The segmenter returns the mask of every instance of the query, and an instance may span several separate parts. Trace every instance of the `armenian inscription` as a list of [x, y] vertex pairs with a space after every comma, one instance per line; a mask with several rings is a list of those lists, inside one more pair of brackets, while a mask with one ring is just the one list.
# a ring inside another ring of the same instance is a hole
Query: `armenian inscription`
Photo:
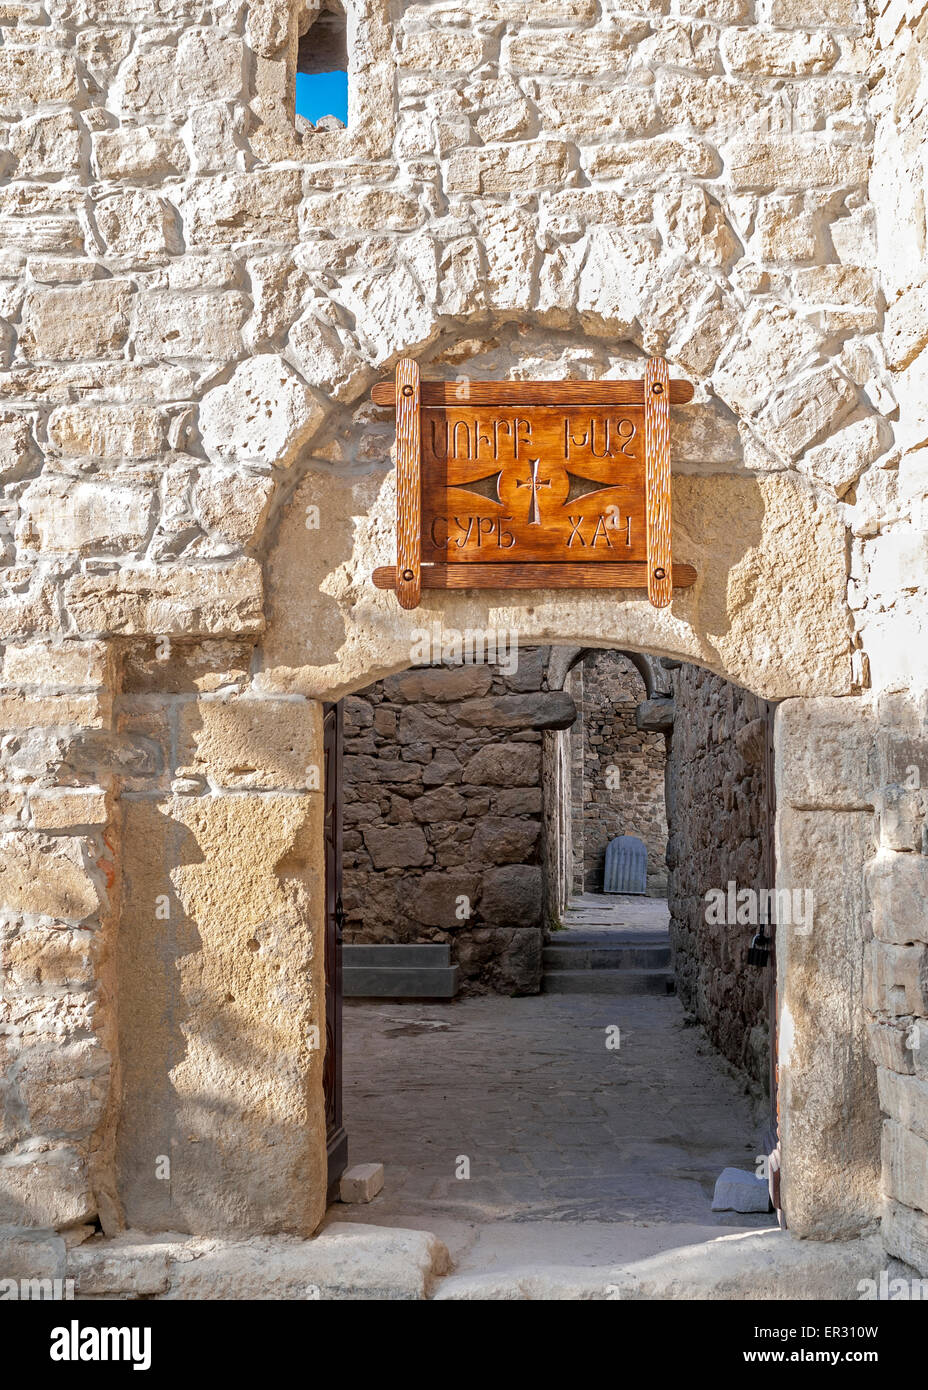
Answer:
[[423, 588], [539, 588], [588, 587], [645, 588], [652, 603], [662, 608], [672, 600], [673, 588], [694, 583], [694, 569], [671, 561], [669, 406], [692, 399], [690, 383], [670, 380], [665, 361], [649, 360], [644, 380], [587, 382], [421, 382], [415, 361], [400, 359], [394, 382], [373, 387], [374, 403], [395, 406], [397, 427], [397, 565], [374, 571], [375, 585], [394, 590], [402, 607], [416, 608]]

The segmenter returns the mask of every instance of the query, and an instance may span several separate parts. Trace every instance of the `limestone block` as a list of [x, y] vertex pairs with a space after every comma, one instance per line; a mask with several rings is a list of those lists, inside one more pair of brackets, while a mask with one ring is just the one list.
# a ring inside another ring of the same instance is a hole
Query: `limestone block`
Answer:
[[777, 709], [775, 731], [776, 746], [777, 802], [805, 810], [865, 810], [873, 807], [876, 764], [873, 712], [863, 700], [823, 698], [785, 701]]
[[143, 190], [129, 190], [104, 197], [94, 207], [96, 222], [104, 241], [108, 255], [121, 257], [134, 264], [145, 266], [183, 250], [177, 213], [170, 203], [154, 194]]
[[536, 103], [545, 131], [580, 143], [642, 135], [652, 124], [655, 118], [653, 90], [634, 87], [600, 87], [590, 83], [559, 83], [539, 85]]
[[232, 463], [288, 466], [325, 419], [326, 409], [284, 359], [275, 354], [262, 354], [241, 364], [227, 383], [205, 393], [200, 408], [200, 432], [206, 454], [213, 460]]
[[577, 708], [572, 697], [564, 691], [539, 692], [533, 694], [492, 696], [463, 702], [452, 707], [452, 715], [463, 725], [476, 729], [552, 729], [569, 728], [577, 719]]
[[149, 534], [154, 499], [149, 491], [107, 480], [79, 481], [60, 475], [47, 475], [30, 484], [23, 495], [17, 539], [26, 549], [78, 553], [120, 551], [137, 551], [143, 547]]
[[72, 101], [79, 95], [80, 87], [74, 55], [47, 45], [27, 46], [6, 42], [0, 53], [0, 102], [4, 107], [31, 106], [52, 102], [61, 103]]
[[751, 307], [744, 318], [741, 336], [721, 360], [713, 376], [714, 388], [732, 408], [739, 412], [752, 413], [767, 402], [783, 378], [785, 364], [798, 365], [816, 347], [817, 335], [813, 329], [784, 306], [756, 304]]
[[840, 51], [832, 36], [821, 31], [768, 31], [752, 28], [726, 30], [721, 36], [720, 51], [727, 67], [730, 71], [775, 76], [794, 76], [826, 72], [834, 65]]
[[384, 1187], [384, 1169], [382, 1163], [368, 1163], [353, 1166], [346, 1170], [339, 1182], [339, 1200], [344, 1203], [367, 1203], [373, 1200]]
[[33, 792], [29, 802], [31, 827], [40, 831], [51, 831], [86, 826], [104, 826], [112, 817], [112, 809], [106, 792], [101, 789], [58, 789], [48, 792]]
[[122, 67], [113, 91], [118, 114], [132, 118], [157, 116], [181, 113], [210, 100], [235, 99], [241, 95], [244, 81], [244, 47], [240, 37], [213, 29], [183, 29], [175, 44], [136, 50]]
[[193, 1249], [180, 1243], [167, 1247], [172, 1258], [170, 1299], [208, 1298], [359, 1299], [425, 1299], [431, 1296], [436, 1280], [451, 1267], [446, 1247], [430, 1233], [351, 1222], [334, 1222], [310, 1242], [284, 1238], [254, 1240], [237, 1245], [203, 1241], [192, 1244]]
[[82, 159], [82, 128], [74, 112], [63, 112], [39, 116], [26, 120], [11, 128], [9, 149], [16, 159], [16, 172], [20, 177], [51, 178], [73, 175], [80, 171]]
[[81, 1298], [153, 1296], [166, 1293], [169, 1288], [169, 1256], [164, 1244], [139, 1240], [136, 1233], [124, 1233], [109, 1241], [97, 1236], [67, 1252], [67, 1276], [74, 1279], [76, 1295]]
[[177, 201], [183, 218], [188, 244], [193, 247], [212, 247], [242, 242], [296, 242], [299, 236], [297, 218], [301, 192], [301, 181], [298, 169], [259, 170], [245, 174], [222, 174], [192, 180]]
[[6, 1155], [0, 1159], [0, 1223], [5, 1224], [60, 1229], [83, 1223], [96, 1215], [96, 1206], [83, 1159], [75, 1150], [65, 1147], [56, 1147], [37, 1156], [30, 1153]]
[[821, 187], [851, 188], [866, 185], [869, 169], [868, 150], [862, 148], [829, 142], [814, 135], [773, 132], [767, 140], [748, 133], [736, 135], [725, 149], [726, 162], [725, 179], [732, 191], [780, 189], [801, 191]]
[[104, 179], [113, 179], [181, 174], [188, 170], [189, 158], [180, 135], [157, 126], [122, 127], [118, 131], [96, 130], [92, 136], [93, 159], [97, 174]]
[[727, 1166], [716, 1181], [711, 1208], [713, 1211], [766, 1212], [771, 1208], [767, 1181], [753, 1173]]
[[865, 811], [798, 811], [784, 805], [777, 818], [777, 888], [813, 892], [813, 924], [777, 925], [780, 1060], [780, 1102], [783, 1193], [790, 1230], [799, 1235], [823, 1239], [843, 1238], [870, 1225], [878, 1208], [880, 1190], [877, 1152], [880, 1118], [875, 1071], [865, 1034], [865, 1007], [870, 1007], [870, 971], [865, 965], [865, 910], [863, 898], [863, 868], [873, 849], [872, 815]]
[[[488, 208], [481, 222], [482, 243], [486, 261], [485, 288], [490, 305], [497, 309], [513, 309], [529, 301], [532, 295], [533, 275], [538, 256], [535, 219], [518, 210]], [[477, 267], [476, 283], [482, 278]]]
[[[124, 911], [119, 934], [119, 1030], [122, 1075], [127, 1094], [146, 1095], [146, 1105], [124, 1108], [117, 1137], [119, 1191], [130, 1223], [143, 1229], [191, 1231], [211, 1235], [313, 1230], [325, 1212], [325, 1151], [322, 1094], [323, 954], [317, 949], [323, 914], [322, 798], [304, 795], [240, 794], [127, 802], [124, 839]], [[161, 1154], [171, 1156], [170, 1182], [158, 1180], [156, 1161]], [[170, 919], [158, 919], [160, 895], [167, 895]]]
[[23, 308], [23, 326], [19, 339], [19, 349], [29, 361], [111, 358], [121, 356], [129, 329], [128, 313], [132, 288], [126, 280], [109, 279], [70, 288], [33, 290], [27, 294]]
[[99, 933], [87, 930], [71, 929], [57, 925], [49, 927], [21, 927], [16, 934], [0, 948], [0, 956], [11, 993], [31, 996], [47, 993], [88, 989], [95, 983], [100, 943]]
[[903, 591], [919, 588], [928, 565], [928, 531], [909, 526], [902, 526], [879, 536], [866, 547], [866, 556], [869, 562], [869, 586], [872, 593], [894, 597]]
[[240, 292], [182, 295], [154, 291], [141, 294], [138, 298], [134, 336], [135, 350], [137, 357], [203, 359], [211, 361], [226, 361], [240, 355], [242, 345], [241, 330], [249, 309], [248, 300]]
[[485, 41], [478, 33], [465, 33], [431, 29], [423, 32], [403, 34], [399, 50], [401, 67], [415, 71], [472, 73], [484, 63]]
[[456, 151], [448, 161], [445, 183], [448, 193], [470, 193], [480, 195], [502, 195], [521, 192], [526, 189], [563, 188], [573, 182], [571, 145], [559, 140], [539, 140], [477, 149], [469, 148]]
[[769, 442], [781, 457], [788, 461], [796, 459], [808, 445], [830, 432], [852, 409], [858, 398], [858, 389], [847, 377], [832, 368], [825, 368], [800, 378], [776, 394], [758, 416], [758, 428], [765, 442]]
[[55, 450], [65, 456], [137, 460], [157, 457], [166, 446], [166, 422], [163, 413], [155, 407], [143, 405], [80, 405], [60, 406], [52, 412], [48, 422], [48, 437]]
[[928, 1140], [891, 1120], [884, 1123], [882, 1145], [884, 1190], [888, 1196], [907, 1206], [923, 1212], [928, 1211]]
[[758, 252], [762, 261], [791, 263], [813, 259], [816, 255], [820, 240], [819, 225], [819, 208], [814, 198], [804, 194], [794, 194], [783, 196], [770, 196], [759, 200], [755, 224]]
[[909, 1041], [912, 1036], [913, 1030], [907, 1020], [897, 1021], [870, 1020], [866, 1025], [873, 1055], [879, 1069], [885, 1068], [904, 1075], [914, 1075], [913, 1053]]
[[585, 166], [593, 179], [622, 179], [631, 182], [646, 182], [673, 173], [686, 174], [692, 177], [714, 177], [720, 172], [721, 164], [718, 154], [709, 143], [691, 138], [682, 138], [674, 136], [660, 136], [623, 144], [604, 144], [592, 147], [585, 157]]
[[17, 692], [10, 694], [0, 694], [0, 726], [9, 729], [37, 729], [47, 726], [77, 725], [86, 728], [104, 728], [110, 723], [111, 697], [107, 694], [80, 695], [62, 694], [38, 696], [31, 693]]
[[577, 285], [576, 308], [583, 314], [595, 315], [595, 320], [591, 325], [593, 331], [604, 334], [615, 333], [620, 335], [629, 332], [637, 316], [651, 280], [657, 259], [657, 243], [654, 231], [626, 229], [594, 228], [589, 236], [587, 252]]
[[26, 471], [33, 456], [33, 442], [29, 417], [18, 412], [0, 411], [0, 482], [12, 481]]
[[388, 361], [399, 351], [414, 352], [438, 336], [439, 329], [430, 299], [417, 275], [404, 260], [388, 268], [362, 274], [353, 283], [340, 291], [339, 297], [355, 319], [357, 334], [370, 364], [376, 366]]
[[414, 668], [389, 677], [383, 683], [385, 697], [390, 700], [403, 700], [413, 703], [424, 702], [447, 702], [482, 696], [490, 690], [493, 678], [492, 671], [485, 665], [472, 664], [448, 667], [426, 667]]
[[352, 399], [371, 376], [370, 370], [363, 358], [356, 336], [342, 321], [338, 306], [331, 300], [318, 299], [310, 301], [301, 317], [290, 328], [286, 351], [306, 381], [318, 390], [339, 400]]
[[901, 1075], [892, 1070], [878, 1068], [879, 1095], [882, 1108], [892, 1119], [924, 1140], [928, 1140], [928, 1082], [914, 1075]]
[[26, 1230], [8, 1230], [0, 1234], [0, 1277], [19, 1279], [46, 1279], [65, 1278], [66, 1243], [63, 1239], [45, 1232], [30, 1232]]
[[264, 625], [262, 576], [260, 566], [252, 559], [242, 559], [227, 565], [143, 565], [123, 567], [118, 574], [89, 574], [73, 577], [65, 586], [65, 603], [80, 633], [103, 633], [204, 636], [219, 636], [261, 631]]
[[624, 18], [622, 24], [605, 31], [571, 33], [569, 43], [565, 43], [563, 35], [540, 33], [524, 33], [511, 38], [504, 54], [510, 71], [526, 73], [548, 73], [562, 77], [587, 77], [603, 74], [613, 74], [624, 71], [631, 48], [648, 34], [649, 27], [646, 21]]
[[541, 753], [539, 745], [505, 743], [488, 745], [479, 749], [468, 761], [465, 767], [463, 780], [465, 784], [507, 787], [532, 786], [539, 782]]
[[888, 1201], [884, 1210], [881, 1226], [883, 1242], [888, 1253], [897, 1257], [916, 1269], [924, 1276], [928, 1276], [928, 1215], [893, 1201]]
[[182, 777], [206, 777], [217, 786], [255, 789], [292, 788], [318, 787], [318, 776], [321, 754], [316, 736], [317, 714], [314, 704], [301, 699], [285, 700], [216, 697], [183, 704], [178, 716], [178, 758], [176, 775]]
[[312, 230], [332, 230], [341, 227], [350, 235], [363, 230], [378, 233], [393, 230], [413, 230], [424, 222], [424, 210], [418, 198], [413, 194], [391, 189], [376, 188], [329, 195], [323, 194], [304, 203], [300, 209], [301, 228], [304, 232]]
[[55, 1047], [52, 1052], [41, 1048], [27, 1049], [21, 1053], [17, 1063], [17, 1083], [34, 1134], [79, 1138], [88, 1136], [103, 1119], [109, 1091], [110, 1057], [97, 1039]]
[[891, 853], [883, 852], [867, 866], [867, 883], [874, 935], [881, 941], [899, 946], [919, 942], [928, 944], [928, 857], [917, 853]]
[[488, 869], [483, 875], [480, 902], [480, 918], [491, 926], [526, 928], [540, 925], [542, 910], [542, 869], [536, 865], [512, 864]]
[[100, 642], [72, 640], [56, 642], [41, 642], [11, 643], [4, 648], [2, 665], [3, 681], [8, 684], [16, 683], [84, 688], [105, 685], [108, 680], [110, 654], [106, 645]]
[[879, 415], [855, 412], [823, 443], [807, 450], [798, 462], [799, 469], [810, 476], [813, 480], [826, 486], [839, 497], [843, 497], [858, 480], [864, 471], [883, 451], [882, 433]]
[[928, 343], [928, 285], [917, 285], [904, 293], [887, 308], [885, 319], [884, 336], [888, 366], [895, 370], [903, 370], [908, 367]]
[[197, 479], [193, 493], [193, 505], [198, 518], [205, 529], [215, 531], [237, 547], [249, 547], [256, 544], [263, 530], [273, 492], [273, 482], [270, 478], [214, 469], [203, 471]]
[[894, 1016], [910, 1014], [928, 1015], [928, 952], [923, 945], [900, 946], [871, 941], [867, 949], [868, 964], [867, 981], [867, 1006], [873, 1013], [888, 1013]]
[[0, 834], [0, 906], [10, 912], [35, 913], [77, 923], [98, 916], [104, 909], [106, 901], [102, 874], [97, 865], [92, 844], [81, 836], [54, 837], [31, 832]]

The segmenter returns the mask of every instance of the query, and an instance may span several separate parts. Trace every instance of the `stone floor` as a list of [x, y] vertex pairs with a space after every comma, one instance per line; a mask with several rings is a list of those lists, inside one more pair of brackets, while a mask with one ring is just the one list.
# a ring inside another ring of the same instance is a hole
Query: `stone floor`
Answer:
[[[368, 1206], [334, 1206], [330, 1218], [430, 1230], [445, 1240], [460, 1268], [552, 1258], [571, 1263], [635, 1257], [775, 1223], [775, 1218], [710, 1212], [714, 1182], [725, 1165], [753, 1169], [765, 1116], [696, 1026], [688, 1026], [676, 996], [576, 995], [461, 999], [444, 1004], [347, 1002], [344, 1020], [344, 1104], [350, 1162], [382, 1161], [386, 1171], [385, 1190]], [[660, 930], [665, 903], [641, 898], [623, 910], [629, 929]], [[591, 929], [590, 911], [600, 911], [614, 930], [623, 906], [606, 899], [572, 915], [578, 926]]]

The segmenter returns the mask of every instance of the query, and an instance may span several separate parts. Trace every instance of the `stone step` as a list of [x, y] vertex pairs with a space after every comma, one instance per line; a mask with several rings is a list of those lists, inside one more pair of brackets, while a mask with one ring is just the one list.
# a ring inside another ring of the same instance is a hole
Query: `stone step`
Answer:
[[669, 967], [671, 956], [669, 945], [655, 944], [634, 945], [620, 944], [601, 945], [558, 943], [544, 947], [543, 960], [545, 969], [564, 970], [635, 969], [657, 969]]
[[450, 964], [450, 946], [441, 944], [377, 944], [345, 944], [342, 948], [342, 974], [343, 994], [345, 998], [453, 998], [458, 987], [458, 966]]
[[670, 970], [626, 969], [597, 969], [593, 970], [547, 970], [543, 977], [542, 992], [566, 994], [583, 993], [623, 995], [644, 994], [665, 995], [674, 993], [674, 979]]
[[360, 944], [344, 943], [342, 947], [342, 967], [380, 966], [393, 967], [423, 967], [438, 968], [451, 966], [450, 946], [446, 944]]

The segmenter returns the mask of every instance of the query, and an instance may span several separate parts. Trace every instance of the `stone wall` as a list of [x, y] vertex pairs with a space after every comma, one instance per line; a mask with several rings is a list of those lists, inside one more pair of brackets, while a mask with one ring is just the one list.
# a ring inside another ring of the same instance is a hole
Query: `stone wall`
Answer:
[[756, 926], [708, 920], [706, 893], [736, 884], [736, 890], [772, 888], [767, 854], [773, 827], [768, 814], [765, 749], [768, 737], [767, 702], [700, 668], [684, 663], [673, 672], [674, 719], [667, 764], [666, 799], [669, 833], [668, 847], [670, 926], [677, 991], [685, 1008], [698, 1019], [721, 1052], [760, 1088], [768, 1087], [770, 970], [748, 966], [746, 958]]
[[[309, 1154], [300, 1210], [280, 1185], [231, 1176], [222, 1218], [245, 1229], [305, 1229], [322, 1214], [324, 1138], [317, 1056], [294, 1035], [271, 1057], [261, 1006], [221, 1028], [240, 980], [227, 978], [223, 922], [299, 923], [288, 975], [308, 1032], [325, 1021], [304, 961], [321, 959], [322, 904], [296, 827], [263, 845], [270, 879], [234, 815], [237, 798], [300, 794], [313, 827], [313, 792], [282, 784], [274, 728], [249, 721], [256, 707], [338, 697], [406, 667], [420, 621], [370, 584], [372, 567], [394, 563], [391, 422], [366, 400], [367, 387], [407, 351], [433, 376], [640, 377], [644, 356], [662, 352], [697, 385], [693, 404], [674, 412], [674, 549], [700, 580], [659, 612], [638, 592], [434, 594], [426, 620], [455, 629], [513, 625], [527, 642], [603, 643], [699, 662], [770, 699], [790, 700], [809, 728], [783, 724], [790, 768], [780, 860], [785, 873], [822, 884], [814, 942], [786, 941], [780, 964], [781, 1008], [792, 1029], [781, 1063], [791, 1228], [815, 1236], [860, 1230], [873, 1213], [871, 1100], [861, 1018], [863, 907], [855, 867], [873, 857], [874, 810], [884, 798], [867, 750], [892, 707], [857, 697], [923, 691], [928, 557], [913, 505], [924, 497], [922, 49], [920, 5], [834, 0], [819, 14], [793, 1], [652, 0], [630, 11], [590, 0], [508, 6], [351, 0], [351, 111], [345, 132], [296, 132], [291, 97], [298, 40], [315, 4], [110, 0], [24, 0], [5, 13], [0, 58], [3, 151], [0, 163], [0, 467], [4, 484], [0, 632], [8, 650], [115, 649], [126, 640], [257, 641], [240, 683], [164, 696], [170, 770], [201, 765], [178, 751], [180, 704], [203, 701], [205, 733], [232, 720], [238, 749], [167, 797], [158, 765], [136, 767], [138, 794], [165, 808], [156, 882], [179, 880], [172, 842], [190, 850], [189, 909], [211, 926], [159, 979], [174, 1041], [152, 1066], [159, 1106], [179, 1133], [219, 1066], [226, 1105], [249, 1111], [255, 1067], [264, 1111]], [[4, 954], [3, 1042], [12, 1117], [0, 1164], [5, 1217], [75, 1226], [110, 1211], [116, 1125], [143, 1125], [146, 1099], [117, 1084], [115, 925], [126, 909], [115, 888], [130, 864], [117, 800], [132, 736], [108, 727], [109, 707], [73, 706], [60, 726], [48, 698], [110, 689], [108, 676], [72, 677], [54, 657], [39, 679], [11, 672], [14, 740], [3, 748], [3, 786], [17, 807], [2, 846], [4, 946], [36, 927], [42, 958], [20, 974]], [[25, 787], [55, 798], [78, 789], [112, 790], [110, 803], [72, 806], [73, 820], [38, 829]], [[54, 1037], [68, 1066], [57, 1113], [31, 1113], [30, 1066], [41, 1076]], [[889, 1148], [885, 1184], [925, 1251], [924, 1199]], [[203, 1036], [180, 1098], [170, 1089], [191, 1009]], [[839, 725], [860, 762], [817, 792], [811, 765], [842, 769], [842, 748], [817, 733]], [[891, 1121], [914, 1136], [926, 1112], [909, 1074], [914, 1116], [884, 1087]], [[883, 954], [921, 972], [919, 926]], [[55, 892], [35, 916], [34, 865], [39, 854]], [[60, 928], [97, 952], [59, 964]], [[887, 860], [901, 884], [916, 849], [900, 845]], [[196, 876], [211, 859], [225, 870], [212, 891]], [[880, 835], [896, 836], [892, 796], [881, 813]], [[120, 1054], [142, 1048], [130, 1019]], [[914, 698], [905, 717], [927, 745]], [[257, 986], [273, 1000], [273, 974], [257, 971]], [[887, 976], [874, 1002], [901, 998]]]
[[349, 942], [447, 942], [460, 969], [461, 992], [536, 993], [540, 985], [543, 928], [542, 731], [572, 724], [576, 711], [568, 694], [546, 690], [547, 648], [518, 650], [515, 671], [483, 665], [414, 669], [378, 683], [345, 700], [344, 823], [344, 876], [345, 940]]
[[572, 684], [568, 687], [577, 702], [580, 716], [571, 734], [575, 771], [572, 808], [576, 892], [602, 892], [606, 849], [610, 840], [622, 834], [640, 837], [648, 852], [647, 892], [652, 896], [665, 896], [667, 887], [666, 853], [667, 829], [664, 801], [665, 735], [637, 728], [636, 708], [647, 697], [644, 682], [634, 666], [617, 652], [589, 652], [571, 675]]

